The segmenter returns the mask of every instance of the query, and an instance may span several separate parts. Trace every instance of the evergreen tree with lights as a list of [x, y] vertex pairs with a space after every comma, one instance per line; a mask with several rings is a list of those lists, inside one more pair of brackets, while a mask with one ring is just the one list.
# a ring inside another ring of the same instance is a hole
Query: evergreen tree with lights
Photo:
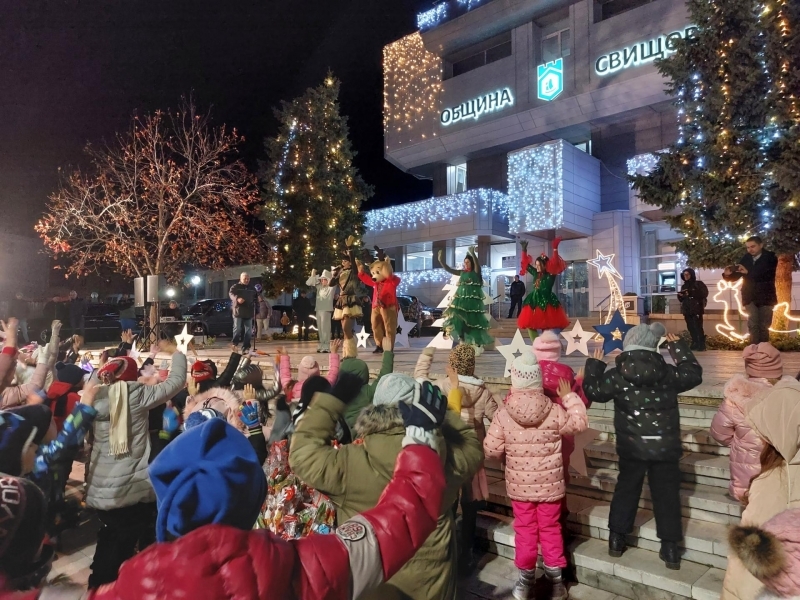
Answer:
[[679, 129], [677, 142], [659, 156], [655, 168], [647, 175], [634, 175], [631, 181], [644, 202], [664, 209], [668, 223], [686, 236], [675, 245], [696, 267], [719, 268], [737, 262], [743, 253], [744, 239], [758, 234], [779, 257], [777, 284], [779, 302], [791, 302], [791, 278], [800, 244], [800, 167], [798, 153], [797, 88], [798, 72], [790, 57], [797, 56], [796, 28], [789, 27], [790, 12], [797, 23], [797, 2], [793, 0], [688, 0], [690, 19], [699, 29], [687, 39], [669, 40], [675, 53], [657, 62], [660, 72], [668, 78], [668, 92], [675, 97], [678, 110]]
[[277, 136], [264, 141], [268, 159], [262, 167], [260, 175], [264, 205], [262, 217], [267, 224], [267, 245], [270, 250], [269, 269], [264, 278], [267, 294], [275, 294], [303, 286], [313, 268], [323, 269], [340, 263], [347, 236], [363, 234], [364, 220], [360, 205], [373, 194], [373, 188], [365, 183], [353, 165], [354, 152], [351, 147], [346, 120], [339, 111], [339, 81], [329, 73], [323, 83], [275, 110], [280, 125]]

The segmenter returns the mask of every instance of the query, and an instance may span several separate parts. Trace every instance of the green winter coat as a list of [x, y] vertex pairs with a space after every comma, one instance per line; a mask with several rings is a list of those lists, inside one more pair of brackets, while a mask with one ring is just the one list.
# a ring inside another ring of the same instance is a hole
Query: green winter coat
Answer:
[[[405, 432], [399, 408], [386, 406], [371, 406], [360, 415], [356, 427], [362, 437], [357, 442], [334, 449], [330, 443], [335, 434], [336, 423], [346, 406], [332, 395], [318, 394], [300, 422], [292, 439], [289, 460], [292, 469], [301, 480], [329, 496], [337, 508], [337, 519], [340, 524], [355, 515], [374, 507], [392, 476]], [[394, 598], [411, 598], [417, 600], [452, 600], [456, 593], [456, 543], [452, 508], [461, 486], [475, 474], [483, 460], [483, 450], [474, 429], [465, 424], [457, 414], [448, 410], [441, 432], [442, 438], [440, 445], [447, 483], [437, 528], [411, 560], [390, 581], [360, 598], [387, 600]]]
[[349, 373], [357, 376], [362, 380], [363, 386], [355, 399], [348, 404], [343, 413], [346, 422], [352, 431], [359, 414], [364, 407], [371, 405], [377, 383], [384, 376], [393, 371], [394, 355], [392, 351], [384, 351], [382, 359], [381, 369], [375, 382], [369, 383], [369, 367], [363, 360], [356, 358], [345, 358], [341, 360], [339, 373]]

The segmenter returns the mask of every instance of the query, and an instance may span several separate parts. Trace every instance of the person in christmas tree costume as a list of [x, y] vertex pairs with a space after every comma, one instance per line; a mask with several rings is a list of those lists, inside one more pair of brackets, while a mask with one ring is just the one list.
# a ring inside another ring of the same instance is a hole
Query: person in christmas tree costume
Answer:
[[532, 342], [537, 336], [538, 330], [563, 329], [569, 325], [569, 320], [553, 289], [556, 276], [565, 270], [566, 264], [558, 253], [558, 247], [562, 238], [556, 238], [553, 243], [553, 254], [550, 259], [543, 253], [534, 261], [527, 252], [528, 241], [520, 241], [523, 252], [521, 270], [521, 276], [530, 273], [534, 278], [531, 290], [528, 295], [524, 298], [522, 310], [518, 318], [518, 328], [527, 330]]
[[330, 286], [340, 285], [340, 294], [336, 302], [333, 319], [341, 322], [342, 329], [344, 334], [344, 357], [352, 357], [357, 355], [355, 338], [353, 332], [353, 325], [356, 318], [362, 315], [361, 307], [357, 287], [359, 282], [357, 269], [355, 269], [355, 254], [353, 248], [356, 239], [351, 234], [346, 241], [347, 250], [341, 262], [341, 268], [336, 270]]
[[484, 303], [483, 282], [478, 261], [473, 247], [471, 245], [463, 262], [464, 270], [458, 270], [450, 267], [444, 262], [442, 250], [438, 254], [438, 260], [442, 267], [448, 272], [459, 277], [457, 289], [450, 305], [443, 313], [444, 322], [443, 327], [445, 331], [454, 341], [469, 344], [480, 347], [493, 343], [494, 339], [488, 333], [489, 323], [485, 313]]

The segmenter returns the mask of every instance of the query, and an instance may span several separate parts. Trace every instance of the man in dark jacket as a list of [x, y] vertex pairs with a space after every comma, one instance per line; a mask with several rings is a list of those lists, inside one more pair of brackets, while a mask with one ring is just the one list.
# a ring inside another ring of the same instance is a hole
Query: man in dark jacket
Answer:
[[515, 275], [514, 280], [511, 284], [509, 294], [511, 302], [511, 306], [508, 315], [509, 320], [513, 316], [515, 306], [517, 309], [517, 316], [519, 316], [521, 309], [522, 300], [525, 294], [526, 289], [524, 283], [520, 281], [519, 275]]
[[313, 311], [310, 301], [307, 297], [305, 290], [300, 290], [297, 298], [293, 300], [292, 307], [298, 326], [298, 340], [308, 341], [308, 331], [311, 321], [310, 316]]
[[692, 338], [691, 349], [697, 351], [705, 351], [705, 336], [703, 326], [703, 317], [708, 295], [708, 289], [704, 282], [698, 281], [694, 269], [688, 268], [682, 272], [681, 276], [683, 283], [681, 290], [678, 294], [678, 298], [681, 302], [681, 310], [686, 322], [687, 328]]
[[678, 569], [680, 565], [680, 551], [677, 544], [682, 538], [680, 493], [681, 476], [679, 466], [682, 453], [678, 394], [702, 384], [702, 368], [686, 344], [674, 335], [667, 336], [667, 347], [676, 365], [668, 365], [657, 349], [666, 329], [659, 323], [637, 325], [626, 334], [623, 344], [624, 351], [616, 358], [616, 365], [607, 371], [601, 350], [592, 358], [587, 359], [583, 388], [588, 401], [604, 403], [614, 400], [614, 424], [616, 436], [616, 451], [619, 457], [619, 474], [611, 505], [609, 519], [609, 555], [619, 558], [626, 549], [626, 535], [632, 532], [645, 475], [648, 476], [658, 536], [661, 541], [660, 557], [669, 569]]
[[775, 280], [778, 261], [776, 254], [764, 249], [762, 239], [757, 236], [751, 236], [745, 243], [747, 254], [741, 259], [737, 265], [726, 267], [723, 273], [723, 278], [727, 281], [735, 281], [741, 278], [745, 279], [741, 289], [742, 299], [742, 304], [748, 315], [748, 328], [750, 335], [750, 344], [757, 344], [763, 342], [769, 342], [769, 330], [772, 320], [774, 308], [777, 303]]
[[250, 283], [249, 273], [243, 272], [240, 276], [240, 281], [231, 287], [229, 293], [232, 303], [232, 309], [234, 321], [232, 344], [232, 350], [236, 351], [238, 344], [242, 343], [242, 354], [249, 352], [251, 343], [253, 320], [255, 313], [256, 290]]
[[88, 311], [86, 303], [83, 298], [79, 298], [77, 292], [73, 290], [69, 294], [69, 308], [70, 326], [73, 334], [77, 334], [84, 338], [85, 338], [85, 317]]

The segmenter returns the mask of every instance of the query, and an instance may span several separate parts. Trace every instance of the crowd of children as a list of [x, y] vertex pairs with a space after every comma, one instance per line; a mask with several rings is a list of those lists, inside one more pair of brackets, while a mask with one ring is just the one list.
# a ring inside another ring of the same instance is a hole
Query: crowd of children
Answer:
[[[500, 459], [505, 465], [506, 492], [513, 509], [518, 577], [511, 594], [518, 600], [532, 598], [539, 555], [552, 600], [566, 599], [566, 498], [574, 436], [587, 429], [589, 403], [613, 403], [619, 474], [610, 508], [608, 552], [614, 558], [625, 553], [646, 475], [650, 486], [661, 558], [669, 569], [680, 569], [683, 532], [680, 503], [682, 439], [677, 395], [702, 383], [702, 368], [685, 342], [673, 334], [665, 337], [671, 363], [659, 352], [666, 330], [658, 323], [635, 325], [624, 337], [623, 350], [610, 368], [598, 350], [577, 373], [561, 361], [562, 343], [551, 330], [535, 337], [532, 347], [512, 362], [509, 392], [501, 396], [476, 375], [476, 349], [486, 340], [464, 338], [449, 354], [445, 377], [429, 382], [435, 351], [427, 348], [418, 358], [413, 377], [394, 372], [392, 340], [385, 338], [380, 375], [371, 383], [368, 366], [349, 345], [340, 359], [341, 342], [332, 341], [326, 378], [314, 356], [304, 356], [293, 373], [288, 353], [279, 347], [270, 385], [260, 366], [233, 352], [221, 374], [213, 361], [189, 361], [171, 342], [163, 342], [141, 366], [124, 342], [92, 372], [58, 361], [60, 324], [53, 323], [53, 338], [32, 357], [18, 355], [12, 319], [0, 357], [0, 512], [0, 573], [6, 590], [32, 590], [24, 598], [37, 598], [55, 552], [46, 540], [58, 537], [67, 512], [63, 488], [80, 445], [89, 447], [85, 504], [100, 520], [88, 598], [169, 597], [217, 598], [275, 598], [456, 598], [458, 576], [473, 572], [476, 523], [490, 496], [484, 459]], [[767, 593], [787, 597], [800, 589], [796, 503], [800, 497], [800, 381], [784, 376], [780, 353], [766, 342], [744, 350], [744, 375], [736, 375], [725, 385], [725, 399], [712, 423], [711, 435], [732, 449], [730, 494], [745, 506], [741, 525], [731, 530], [729, 565], [722, 596], [750, 600]], [[156, 352], [171, 354], [171, 368], [156, 370], [153, 360]], [[18, 378], [17, 360], [35, 367], [28, 379]], [[60, 588], [65, 598], [87, 597], [85, 589]], [[456, 331], [460, 316], [449, 314]]]

